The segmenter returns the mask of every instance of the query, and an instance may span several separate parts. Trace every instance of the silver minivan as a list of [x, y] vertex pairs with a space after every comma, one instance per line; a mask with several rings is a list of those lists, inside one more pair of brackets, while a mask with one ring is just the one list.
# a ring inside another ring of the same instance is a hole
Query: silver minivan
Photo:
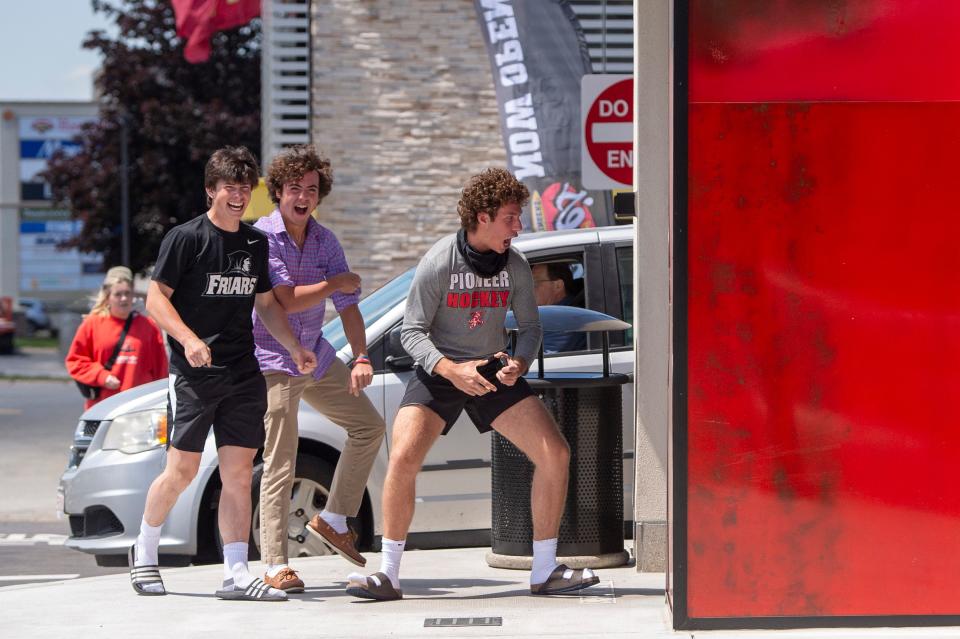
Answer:
[[[66, 546], [95, 555], [100, 565], [125, 565], [126, 552], [138, 533], [147, 489], [164, 466], [166, 455], [166, 380], [160, 380], [123, 392], [93, 406], [82, 415], [76, 429], [67, 468], [60, 479], [59, 500], [72, 530]], [[408, 548], [488, 545], [491, 520], [491, 444], [489, 435], [480, 435], [465, 415], [429, 452], [417, 481], [416, 512], [408, 539]], [[384, 416], [389, 431], [371, 473], [360, 512], [353, 523], [361, 549], [369, 549], [381, 532], [381, 494], [389, 453], [390, 429], [412, 367], [398, 340], [407, 293], [415, 272], [411, 268], [360, 301], [375, 378], [365, 391]], [[583, 306], [632, 322], [633, 226], [620, 226], [522, 235], [513, 244], [533, 263], [563, 262], [571, 268], [582, 289]], [[336, 463], [345, 441], [345, 433], [303, 402], [300, 409], [299, 451], [290, 508], [289, 549], [291, 557], [324, 554], [328, 551], [303, 529], [306, 522], [324, 507]], [[216, 451], [211, 432], [202, 455], [198, 475], [177, 502], [163, 526], [160, 550], [164, 564], [218, 561], [221, 549], [216, 523], [220, 487]], [[601, 367], [601, 337], [589, 335], [586, 350], [545, 355], [547, 371], [598, 371]], [[629, 518], [633, 510], [633, 384], [623, 391], [624, 511]], [[631, 375], [633, 366], [632, 336], [629, 330], [610, 335], [612, 370]], [[351, 352], [338, 318], [324, 326], [324, 333], [343, 361], [350, 362]], [[259, 481], [263, 466], [257, 461], [253, 484], [254, 509], [250, 553], [255, 556], [259, 543]]]

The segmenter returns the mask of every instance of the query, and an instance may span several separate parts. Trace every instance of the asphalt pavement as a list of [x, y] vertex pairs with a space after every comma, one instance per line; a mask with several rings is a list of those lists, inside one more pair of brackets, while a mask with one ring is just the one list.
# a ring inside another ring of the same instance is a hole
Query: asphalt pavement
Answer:
[[[68, 521], [57, 513], [57, 482], [65, 466], [77, 419], [83, 409], [83, 400], [72, 383], [56, 379], [19, 376], [0, 380], [0, 433], [4, 439], [0, 451], [0, 551], [0, 588], [32, 582], [45, 582], [115, 573], [118, 569], [97, 566], [94, 557], [65, 547], [64, 543], [69, 533]], [[54, 358], [48, 353], [47, 362]]]
[[31, 583], [41, 583], [128, 572], [125, 567], [102, 567], [97, 565], [93, 556], [65, 547], [64, 543], [69, 535], [69, 527], [65, 520], [54, 522], [0, 522], [0, 588]]
[[64, 359], [56, 348], [40, 347], [19, 347], [14, 354], [6, 355], [0, 355], [0, 379], [29, 379], [70, 380], [64, 365]]
[[0, 506], [0, 521], [57, 521], [57, 489], [60, 476], [65, 468], [78, 419], [83, 410], [83, 400], [73, 384], [59, 380], [45, 379], [26, 380], [22, 379], [0, 379], [0, 431], [3, 437], [3, 445], [0, 449], [0, 492], [2, 499]]

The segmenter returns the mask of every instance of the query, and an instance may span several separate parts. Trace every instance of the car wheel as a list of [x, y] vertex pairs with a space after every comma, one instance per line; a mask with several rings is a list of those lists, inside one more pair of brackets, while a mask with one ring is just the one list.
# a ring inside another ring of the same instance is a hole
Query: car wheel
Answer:
[[[306, 523], [316, 514], [322, 511], [326, 504], [334, 472], [334, 466], [324, 459], [299, 453], [296, 463], [296, 475], [292, 489], [288, 525], [288, 554], [291, 559], [296, 557], [328, 555], [332, 552], [315, 537], [305, 530]], [[249, 556], [251, 560], [260, 560], [260, 512], [259, 501], [260, 487], [264, 466], [260, 463], [254, 467], [252, 486], [252, 514]], [[222, 540], [217, 526], [216, 501], [213, 501], [213, 511], [210, 517], [217, 556], [222, 560]], [[358, 533], [358, 539], [365, 539], [362, 520], [351, 518], [348, 524]], [[220, 496], [217, 489], [211, 497], [215, 500]]]
[[[288, 554], [291, 559], [297, 557], [327, 555], [332, 553], [317, 537], [308, 533], [305, 527], [307, 522], [322, 511], [326, 505], [335, 468], [325, 460], [310, 456], [298, 455], [296, 462], [296, 474], [292, 488], [287, 532], [288, 536]], [[255, 468], [252, 487], [253, 497], [253, 510], [251, 536], [251, 551], [255, 546], [257, 555], [260, 556], [260, 509], [259, 498], [263, 467], [261, 463]]]

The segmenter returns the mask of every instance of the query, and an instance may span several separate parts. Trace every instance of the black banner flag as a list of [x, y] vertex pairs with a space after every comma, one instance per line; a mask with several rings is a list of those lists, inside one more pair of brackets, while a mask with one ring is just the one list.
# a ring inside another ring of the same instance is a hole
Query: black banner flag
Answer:
[[576, 17], [566, 0], [474, 0], [488, 49], [499, 107], [501, 125], [510, 171], [531, 190], [530, 209], [523, 212], [525, 230], [548, 230], [600, 226], [612, 223], [604, 191], [586, 191], [581, 185], [580, 81], [582, 76], [592, 72], [586, 43]]

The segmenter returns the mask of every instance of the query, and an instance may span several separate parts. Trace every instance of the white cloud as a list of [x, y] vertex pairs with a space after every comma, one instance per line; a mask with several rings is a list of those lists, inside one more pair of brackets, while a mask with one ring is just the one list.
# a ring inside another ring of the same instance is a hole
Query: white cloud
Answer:
[[93, 75], [96, 69], [91, 65], [85, 64], [81, 64], [70, 69], [63, 73], [58, 94], [66, 96], [70, 96], [70, 99], [90, 100], [93, 96]]
[[94, 69], [91, 65], [79, 65], [68, 71], [65, 77], [68, 80], [85, 80], [90, 79]]

